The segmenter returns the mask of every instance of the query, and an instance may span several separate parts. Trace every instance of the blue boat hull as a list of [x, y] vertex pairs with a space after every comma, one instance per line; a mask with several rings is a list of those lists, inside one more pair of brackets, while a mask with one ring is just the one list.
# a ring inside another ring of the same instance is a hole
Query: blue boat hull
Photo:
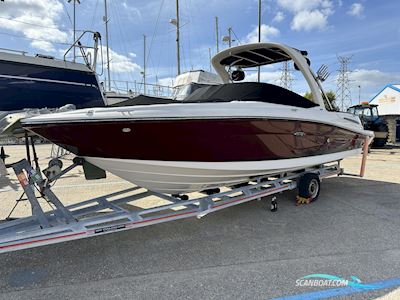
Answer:
[[6, 61], [0, 61], [0, 111], [13, 111], [28, 108], [56, 108], [68, 104], [73, 104], [78, 108], [97, 107], [104, 106], [104, 102], [96, 76], [93, 72], [88, 72], [76, 70], [31, 64], [21, 63]]

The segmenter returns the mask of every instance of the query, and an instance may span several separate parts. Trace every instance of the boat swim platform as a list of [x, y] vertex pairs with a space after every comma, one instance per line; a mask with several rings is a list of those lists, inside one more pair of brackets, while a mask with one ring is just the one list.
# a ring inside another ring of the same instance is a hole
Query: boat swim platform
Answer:
[[[74, 159], [74, 164], [66, 168], [52, 180], [45, 180], [30, 164], [27, 160], [23, 159], [12, 166], [23, 189], [32, 211], [31, 216], [15, 219], [11, 218], [12, 210], [7, 220], [0, 225], [0, 253], [35, 247], [90, 237], [191, 217], [201, 218], [210, 213], [249, 201], [258, 199], [296, 188], [298, 179], [306, 173], [316, 174], [321, 180], [326, 177], [340, 175], [343, 171], [337, 162], [287, 173], [282, 173], [256, 177], [250, 182], [243, 186], [236, 187], [225, 187], [221, 190], [214, 191], [209, 195], [202, 193], [194, 198], [185, 196], [172, 196], [146, 190], [140, 187], [133, 187], [106, 195], [67, 206], [63, 204], [53, 191], [52, 186], [56, 180], [82, 164], [81, 159]], [[149, 196], [164, 200], [164, 204], [154, 207], [145, 208], [136, 206], [135, 201], [145, 201]], [[39, 200], [41, 196], [52, 209], [45, 213]], [[274, 198], [270, 205], [274, 206], [272, 210], [276, 210], [276, 202]], [[16, 202], [14, 209], [19, 203], [21, 199]]]

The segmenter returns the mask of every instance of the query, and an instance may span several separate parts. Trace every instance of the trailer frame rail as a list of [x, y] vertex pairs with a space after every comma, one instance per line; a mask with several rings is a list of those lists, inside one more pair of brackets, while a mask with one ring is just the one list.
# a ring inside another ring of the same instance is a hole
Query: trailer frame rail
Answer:
[[[321, 179], [331, 176], [340, 175], [343, 171], [340, 166], [340, 161], [291, 172], [255, 177], [243, 187], [222, 187], [223, 191], [209, 195], [203, 194], [192, 199], [181, 200], [185, 198], [150, 191], [140, 187], [133, 187], [100, 197], [88, 200], [65, 207], [51, 189], [51, 182], [82, 164], [82, 159], [74, 160], [74, 164], [64, 170], [52, 180], [44, 179], [25, 159], [13, 164], [13, 168], [31, 206], [32, 212], [31, 216], [0, 223], [0, 253], [35, 247], [79, 239], [156, 224], [192, 217], [200, 218], [210, 213], [229, 207], [253, 200], [260, 200], [265, 197], [296, 188], [300, 177], [307, 173], [315, 173]], [[149, 196], [153, 196], [167, 201], [165, 205], [148, 208], [140, 208], [129, 203]], [[43, 197], [53, 208], [53, 210], [45, 212], [37, 199]]]

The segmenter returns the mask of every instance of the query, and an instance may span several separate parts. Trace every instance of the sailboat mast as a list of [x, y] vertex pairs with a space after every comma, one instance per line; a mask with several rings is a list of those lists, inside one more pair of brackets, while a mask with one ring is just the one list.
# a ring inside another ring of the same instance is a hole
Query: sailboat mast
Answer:
[[74, 44], [76, 41], [76, 3], [80, 4], [80, 0], [69, 0], [68, 1], [69, 4], [72, 1], [73, 1], [73, 46], [73, 62], [77, 61], [76, 60], [76, 46]]
[[176, 34], [177, 52], [177, 74], [179, 75], [181, 74], [180, 63], [180, 30], [179, 11], [179, 0], [176, 0], [176, 25], [177, 29]]
[[219, 29], [218, 18], [216, 15], [215, 20], [215, 24], [216, 40], [216, 52], [219, 53]]
[[143, 54], [144, 52], [143, 59], [144, 57], [143, 62], [143, 81], [144, 93], [142, 94], [146, 95], [146, 35], [143, 35], [143, 40], [144, 44], [143, 45], [144, 47]]
[[[110, 69], [109, 48], [108, 28], [108, 17], [107, 4], [107, 0], [104, 0], [105, 12], [104, 20], [105, 24], [106, 40], [106, 59], [107, 73], [108, 79], [107, 77], [108, 85], [108, 90], [111, 90], [111, 86]], [[107, 87], [106, 88], [107, 90]]]
[[[76, 1], [74, 0], [73, 3], [73, 43], [75, 43], [76, 39]], [[75, 62], [76, 58], [76, 48], [74, 45], [73, 52], [73, 62]]]

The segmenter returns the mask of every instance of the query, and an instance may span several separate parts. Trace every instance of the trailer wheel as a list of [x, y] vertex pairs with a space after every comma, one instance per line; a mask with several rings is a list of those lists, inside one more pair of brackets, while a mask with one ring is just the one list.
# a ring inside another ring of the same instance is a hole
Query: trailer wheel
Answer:
[[313, 173], [306, 173], [299, 179], [298, 188], [299, 196], [298, 194], [298, 199], [305, 200], [307, 200], [306, 203], [310, 203], [311, 202], [316, 201], [320, 193], [320, 186], [321, 188], [320, 180], [318, 175]]
[[379, 124], [379, 126], [374, 131], [378, 132], [382, 132], [386, 133], [386, 137], [382, 138], [374, 138], [374, 139], [371, 146], [375, 148], [381, 148], [385, 146], [388, 140], [388, 134], [387, 134], [389, 130], [387, 124]]

